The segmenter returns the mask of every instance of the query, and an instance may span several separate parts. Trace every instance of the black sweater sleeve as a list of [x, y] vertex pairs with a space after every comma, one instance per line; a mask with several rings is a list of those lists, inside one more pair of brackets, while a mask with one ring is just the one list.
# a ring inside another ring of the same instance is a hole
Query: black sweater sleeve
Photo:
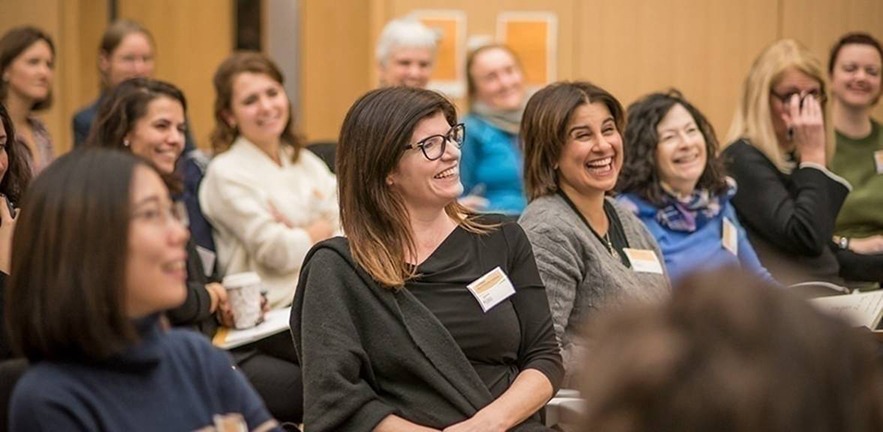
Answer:
[[7, 338], [5, 319], [5, 288], [7, 276], [4, 272], [0, 272], [0, 361], [8, 359], [12, 357], [12, 351]]
[[193, 241], [189, 240], [187, 244], [187, 295], [185, 301], [181, 306], [167, 311], [167, 315], [172, 325], [179, 326], [195, 325], [212, 316], [211, 309], [211, 298], [208, 291], [205, 286], [208, 282], [208, 278], [205, 276], [201, 262]]
[[733, 202], [744, 225], [787, 253], [804, 256], [818, 256], [829, 246], [833, 233], [835, 219], [849, 191], [845, 184], [835, 179], [831, 173], [819, 168], [808, 166], [796, 169], [788, 176], [777, 169], [770, 160], [758, 150], [741, 140], [729, 147], [724, 153], [724, 161], [729, 173], [737, 182], [738, 190]]

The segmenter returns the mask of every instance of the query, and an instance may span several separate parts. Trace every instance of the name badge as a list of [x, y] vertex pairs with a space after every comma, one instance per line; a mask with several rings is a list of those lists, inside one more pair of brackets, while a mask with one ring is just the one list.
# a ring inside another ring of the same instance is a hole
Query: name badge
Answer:
[[467, 289], [472, 293], [480, 305], [484, 312], [486, 312], [515, 293], [514, 288], [507, 276], [499, 266], [489, 272], [473, 282], [467, 285]]
[[874, 152], [874, 158], [876, 170], [877, 174], [883, 174], [883, 150], [879, 150]]
[[725, 217], [723, 220], [722, 239], [722, 243], [723, 247], [734, 255], [738, 256], [738, 231], [734, 223], [730, 219]]
[[637, 272], [663, 274], [663, 268], [656, 254], [651, 250], [627, 248], [624, 248], [623, 251], [627, 256], [632, 265], [632, 269]]

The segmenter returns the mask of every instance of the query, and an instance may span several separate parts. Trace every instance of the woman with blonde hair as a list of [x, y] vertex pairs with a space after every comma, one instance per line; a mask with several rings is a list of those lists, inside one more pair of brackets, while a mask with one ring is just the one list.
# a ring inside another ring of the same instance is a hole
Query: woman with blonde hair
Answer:
[[775, 42], [764, 50], [754, 62], [744, 83], [743, 92], [728, 138], [729, 144], [722, 155], [726, 168], [738, 185], [738, 190], [732, 202], [763, 264], [777, 280], [786, 284], [817, 280], [843, 284], [839, 264], [831, 247], [835, 219], [851, 187], [847, 181], [829, 171], [827, 167], [835, 148], [827, 107], [827, 84], [822, 66], [806, 47], [793, 40], [786, 39]]

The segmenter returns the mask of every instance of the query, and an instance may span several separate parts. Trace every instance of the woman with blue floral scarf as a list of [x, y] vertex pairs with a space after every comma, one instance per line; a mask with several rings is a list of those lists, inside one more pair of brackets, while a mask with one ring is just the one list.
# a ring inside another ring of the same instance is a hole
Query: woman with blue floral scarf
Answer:
[[712, 127], [703, 114], [675, 91], [664, 94], [658, 92], [647, 96], [628, 107], [625, 135], [625, 148], [626, 160], [616, 188], [622, 193], [618, 198], [618, 202], [635, 213], [654, 236], [661, 249], [670, 278], [674, 282], [697, 270], [710, 270], [725, 266], [738, 266], [771, 282], [771, 275], [761, 263], [751, 245], [730, 201], [736, 191], [735, 182], [724, 175], [720, 161], [716, 157], [718, 143]]

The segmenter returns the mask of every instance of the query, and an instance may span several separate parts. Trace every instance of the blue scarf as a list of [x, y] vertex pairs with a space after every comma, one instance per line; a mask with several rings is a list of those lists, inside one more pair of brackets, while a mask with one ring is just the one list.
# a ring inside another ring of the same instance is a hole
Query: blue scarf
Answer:
[[672, 191], [663, 186], [665, 203], [656, 213], [656, 220], [663, 226], [673, 231], [694, 232], [710, 220], [714, 219], [722, 210], [724, 206], [736, 193], [735, 184], [728, 179], [729, 187], [726, 193], [720, 196], [713, 196], [707, 189], [696, 189], [688, 197], [679, 199]]

